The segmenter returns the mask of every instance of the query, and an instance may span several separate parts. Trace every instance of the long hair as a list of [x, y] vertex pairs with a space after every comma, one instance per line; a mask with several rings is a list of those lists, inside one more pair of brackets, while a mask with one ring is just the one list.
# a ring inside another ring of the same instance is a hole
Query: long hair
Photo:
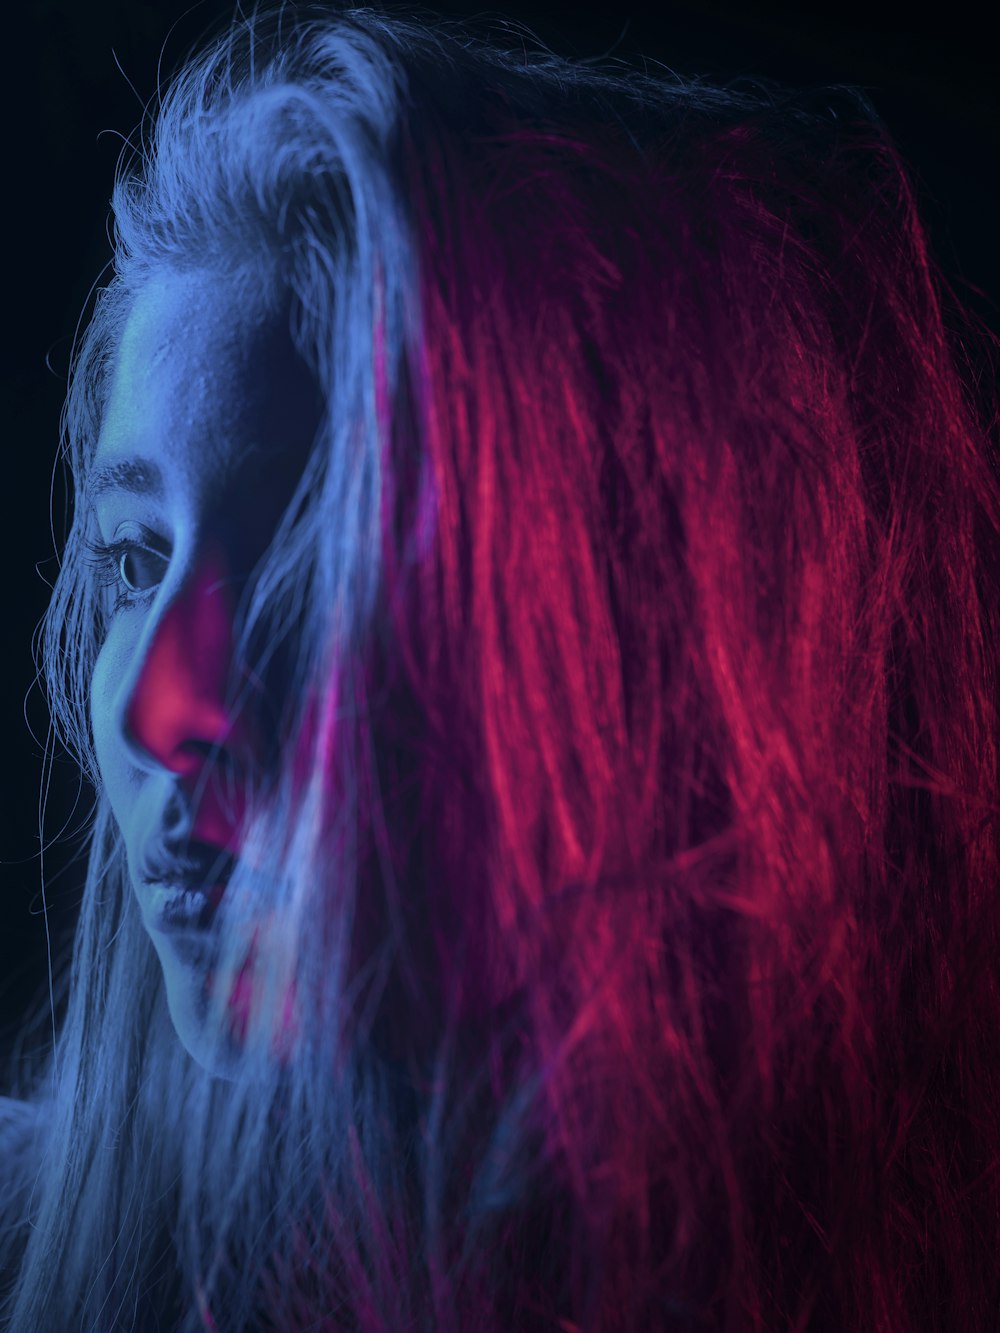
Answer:
[[[268, 920], [269, 986], [248, 1022], [245, 1057], [222, 1079], [196, 1065], [171, 1029], [159, 968], [127, 887], [123, 851], [92, 748], [87, 693], [104, 626], [86, 555], [91, 514], [77, 503], [43, 639], [54, 722], [97, 791], [66, 1025], [34, 1097], [32, 1168], [5, 1201], [8, 1329], [536, 1330], [807, 1329], [885, 1333], [988, 1326], [997, 1316], [1000, 1231], [998, 728], [1000, 485], [985, 377], [991, 351], [933, 267], [907, 175], [886, 132], [860, 94], [840, 88], [802, 95], [747, 81], [729, 88], [506, 49], [456, 28], [358, 11], [284, 8], [237, 24], [180, 73], [115, 188], [116, 265], [76, 354], [65, 418], [66, 454], [78, 489], [86, 483], [124, 320], [151, 273], [195, 269], [230, 275], [286, 321], [325, 405], [309, 465], [241, 606], [233, 681], [272, 682], [276, 777], [266, 801], [251, 799], [246, 835], [267, 875], [233, 884], [226, 968], [238, 969], [252, 920]], [[290, 1059], [274, 1058], [275, 1003], [292, 978], [302, 1003]]]

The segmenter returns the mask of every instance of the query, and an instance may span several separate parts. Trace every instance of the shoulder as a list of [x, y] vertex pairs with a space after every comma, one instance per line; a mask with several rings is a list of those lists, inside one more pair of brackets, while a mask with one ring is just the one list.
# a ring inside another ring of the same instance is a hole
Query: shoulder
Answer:
[[37, 1123], [38, 1105], [31, 1101], [0, 1095], [0, 1142], [4, 1141], [8, 1134], [16, 1135], [26, 1132]]
[[[29, 1233], [29, 1205], [32, 1182], [36, 1178], [39, 1155], [37, 1134], [42, 1118], [39, 1106], [33, 1102], [0, 1096], [0, 1289], [9, 1296], [10, 1286], [20, 1265], [24, 1245]], [[7, 1322], [0, 1315], [0, 1328], [7, 1328]]]
[[0, 1184], [9, 1190], [18, 1178], [23, 1178], [31, 1161], [35, 1158], [37, 1137], [42, 1121], [41, 1109], [37, 1103], [0, 1096]]

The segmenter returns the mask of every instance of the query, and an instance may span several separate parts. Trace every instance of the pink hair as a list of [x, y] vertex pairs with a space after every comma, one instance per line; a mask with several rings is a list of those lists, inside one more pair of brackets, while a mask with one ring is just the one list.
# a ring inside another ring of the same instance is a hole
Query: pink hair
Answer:
[[[648, 1329], [699, 1311], [711, 1328], [917, 1330], [941, 1307], [954, 1327], [982, 1327], [995, 1314], [1000, 1114], [991, 1054], [1000, 1026], [997, 980], [997, 482], [941, 316], [942, 282], [931, 266], [905, 172], [886, 138], [858, 115], [826, 140], [791, 134], [792, 104], [638, 148], [621, 132], [517, 127], [461, 138], [415, 132], [404, 153], [421, 258], [425, 341], [415, 394], [438, 507], [436, 540], [397, 619], [398, 650], [427, 732], [416, 778], [423, 864], [408, 880], [425, 886], [433, 964], [407, 1002], [426, 1005], [426, 975], [439, 976], [442, 1012], [475, 1043], [489, 1014], [517, 1012], [514, 1030], [493, 1031], [492, 1067], [541, 1080], [533, 1209], [558, 1240], [545, 1247], [517, 1207], [509, 1209], [509, 1305], [475, 1327]], [[513, 1254], [543, 1258], [534, 1288]]]

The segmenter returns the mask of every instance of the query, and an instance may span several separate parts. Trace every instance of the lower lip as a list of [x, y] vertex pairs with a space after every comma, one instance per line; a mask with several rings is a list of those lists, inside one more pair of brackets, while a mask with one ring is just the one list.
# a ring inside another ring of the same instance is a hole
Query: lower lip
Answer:
[[178, 885], [158, 883], [149, 886], [151, 893], [147, 909], [149, 924], [159, 932], [167, 934], [207, 932], [211, 928], [224, 891], [224, 885], [218, 885], [207, 888], [190, 888]]

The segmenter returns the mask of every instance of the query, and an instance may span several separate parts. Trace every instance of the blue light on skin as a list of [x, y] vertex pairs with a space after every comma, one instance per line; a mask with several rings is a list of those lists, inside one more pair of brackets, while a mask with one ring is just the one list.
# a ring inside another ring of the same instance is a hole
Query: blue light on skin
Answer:
[[316, 387], [305, 366], [294, 354], [285, 324], [248, 299], [245, 286], [202, 272], [162, 271], [141, 288], [125, 325], [88, 488], [104, 548], [111, 548], [108, 597], [110, 620], [92, 680], [91, 709], [97, 760], [107, 796], [123, 837], [133, 892], [163, 969], [170, 1015], [184, 1047], [207, 1068], [214, 1064], [203, 1017], [208, 952], [156, 926], [151, 892], [141, 870], [150, 848], [166, 838], [192, 837], [239, 854], [241, 817], [231, 793], [259, 779], [268, 745], [248, 713], [232, 718], [226, 712], [236, 600], [270, 540], [304, 467], [318, 425]]

